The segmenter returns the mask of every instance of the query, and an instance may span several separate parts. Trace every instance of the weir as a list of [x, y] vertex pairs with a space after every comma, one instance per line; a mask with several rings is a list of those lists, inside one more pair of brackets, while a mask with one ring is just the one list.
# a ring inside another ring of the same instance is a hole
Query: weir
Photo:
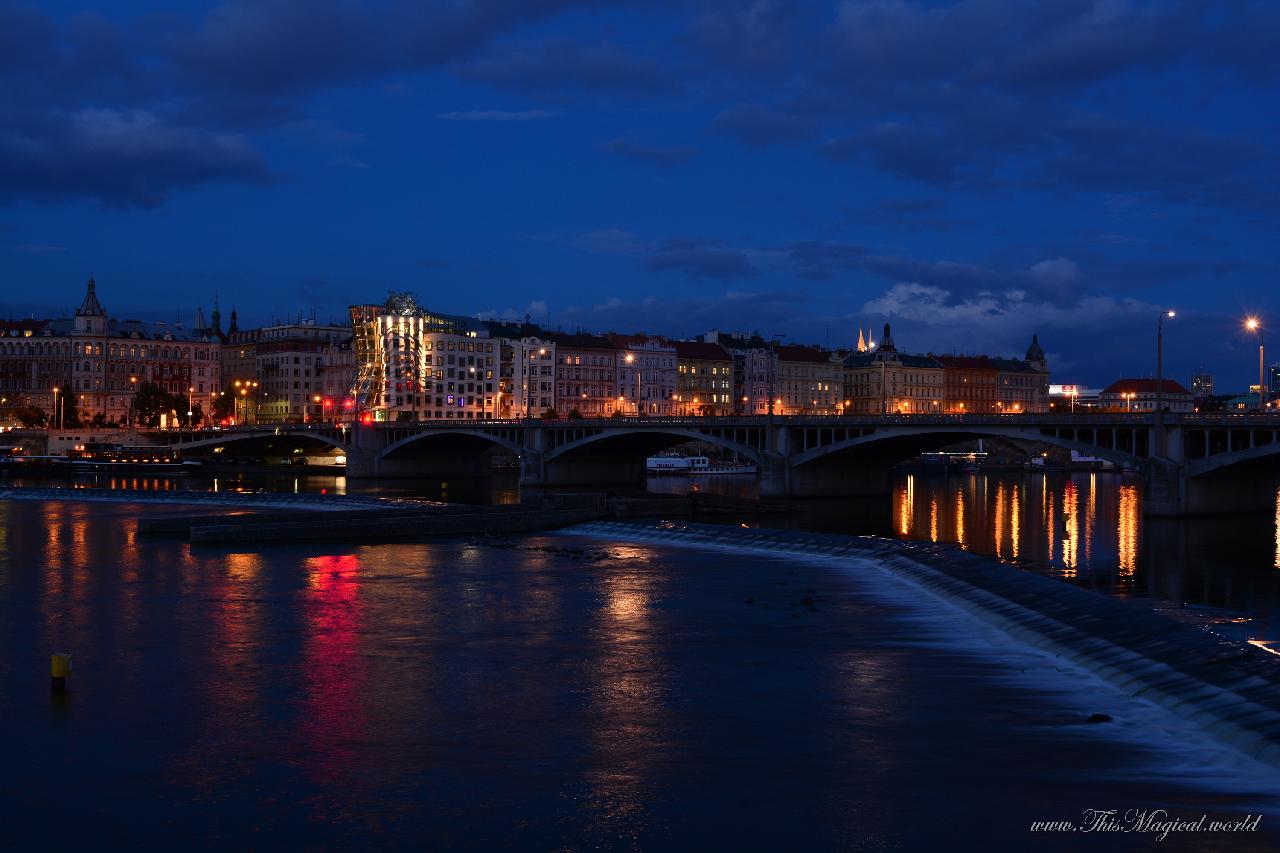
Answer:
[[853, 572], [881, 571], [988, 623], [1014, 639], [1068, 661], [1130, 693], [1152, 701], [1261, 762], [1280, 768], [1280, 676], [1273, 654], [1169, 618], [1134, 601], [1116, 599], [1054, 579], [1013, 568], [993, 558], [936, 545], [813, 533], [665, 522], [659, 526], [630, 522], [591, 522], [561, 532], [618, 541], [651, 542], [677, 546], [757, 552], [846, 563]]

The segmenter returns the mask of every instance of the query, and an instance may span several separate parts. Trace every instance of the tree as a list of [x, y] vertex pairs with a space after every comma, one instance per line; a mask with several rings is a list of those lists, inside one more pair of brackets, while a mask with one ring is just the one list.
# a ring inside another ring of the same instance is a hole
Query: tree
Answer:
[[217, 420], [223, 420], [234, 416], [236, 405], [236, 390], [229, 382], [224, 385], [223, 392], [215, 398], [211, 408], [213, 418]]
[[89, 425], [99, 429], [104, 428], [109, 424], [105, 415], [105, 414], [100, 412], [93, 415]]
[[582, 415], [580, 411], [577, 407], [572, 407], [568, 414], [568, 418], [573, 419], [581, 419]]
[[[189, 398], [179, 397], [173, 397], [175, 403], [180, 404], [174, 407], [178, 412], [178, 418], [180, 423], [185, 427], [192, 427], [201, 422], [204, 416], [200, 402], [192, 402]], [[191, 414], [189, 418], [187, 414], [189, 410]]]
[[545, 410], [542, 415], [542, 419], [551, 420], [559, 419], [559, 415], [556, 409], [554, 407]]
[[42, 427], [46, 425], [48, 421], [48, 414], [39, 408], [34, 406], [25, 406], [15, 410], [14, 415], [19, 422], [25, 427], [29, 428]]
[[68, 394], [59, 398], [60, 413], [55, 410], [56, 420], [62, 428], [78, 428], [82, 426], [80, 415], [76, 402], [75, 394]]
[[146, 428], [157, 428], [160, 424], [161, 415], [180, 410], [185, 414], [186, 408], [185, 398], [180, 398], [170, 394], [154, 383], [144, 381], [138, 387], [133, 399], [134, 419], [137, 425]]

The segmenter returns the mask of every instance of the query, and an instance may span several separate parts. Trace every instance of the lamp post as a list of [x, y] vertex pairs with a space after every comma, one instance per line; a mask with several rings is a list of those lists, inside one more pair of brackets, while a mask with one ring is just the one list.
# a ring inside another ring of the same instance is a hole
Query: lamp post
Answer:
[[1165, 310], [1158, 315], [1157, 332], [1157, 369], [1155, 402], [1156, 408], [1155, 424], [1156, 434], [1156, 451], [1158, 456], [1164, 456], [1163, 411], [1163, 351], [1162, 347], [1163, 325], [1164, 319], [1176, 317], [1176, 313], [1172, 310]]
[[1266, 405], [1266, 390], [1264, 380], [1265, 343], [1262, 323], [1257, 317], [1251, 316], [1245, 320], [1245, 327], [1247, 331], [1257, 333], [1259, 340], [1259, 395], [1260, 411], [1265, 411]]
[[[636, 412], [637, 418], [641, 413], [641, 397], [642, 393], [641, 378], [641, 370], [637, 367], [635, 371], [636, 377]], [[624, 358], [624, 362], [628, 365], [633, 365], [635, 362], [635, 356], [631, 353], [627, 353]]]
[[59, 393], [60, 389], [56, 386], [52, 386], [53, 402], [53, 411], [50, 418], [50, 429], [60, 429], [58, 414], [59, 400]]
[[776, 349], [777, 340], [787, 336], [784, 334], [776, 334], [771, 336], [769, 349], [770, 353], [768, 368], [768, 386], [767, 390], [768, 396], [768, 406], [767, 413], [770, 418], [774, 415], [775, 395], [775, 373], [777, 360]]

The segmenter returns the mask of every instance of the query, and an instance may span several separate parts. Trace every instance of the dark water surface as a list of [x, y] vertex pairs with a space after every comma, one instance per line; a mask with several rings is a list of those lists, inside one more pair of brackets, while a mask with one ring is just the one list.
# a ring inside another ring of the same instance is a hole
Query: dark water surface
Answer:
[[[1267, 513], [1178, 519], [1143, 517], [1142, 478], [1117, 472], [1037, 473], [1016, 471], [969, 474], [913, 473], [897, 472], [890, 498], [846, 499], [795, 502], [806, 511], [801, 515], [752, 521], [764, 525], [937, 542], [988, 555], [1083, 586], [1122, 596], [1143, 596], [1173, 604], [1220, 608], [1251, 616], [1254, 636], [1280, 642], [1280, 484], [1273, 484], [1277, 502]], [[650, 479], [650, 490], [680, 493], [695, 485], [702, 490], [753, 498], [757, 487], [751, 477], [667, 478]]]
[[[1222, 791], [1169, 762], [1196, 745], [1154, 732], [1145, 747], [1108, 737], [1105, 727], [1081, 725], [1081, 714], [1096, 710], [1132, 717], [1131, 699], [1092, 689], [1076, 696], [1012, 682], [998, 661], [923, 640], [906, 607], [879, 600], [848, 567], [556, 535], [473, 543], [283, 546], [230, 551], [137, 537], [137, 519], [149, 505], [0, 502], [0, 755], [0, 850], [79, 846], [88, 849], [859, 849], [1276, 849], [1270, 811], [1261, 832], [1210, 836], [1032, 836], [1031, 820], [1076, 819], [1084, 808], [1165, 808], [1179, 815], [1240, 815], [1267, 803], [1251, 776]], [[76, 668], [65, 696], [49, 693], [48, 654], [71, 650]]]

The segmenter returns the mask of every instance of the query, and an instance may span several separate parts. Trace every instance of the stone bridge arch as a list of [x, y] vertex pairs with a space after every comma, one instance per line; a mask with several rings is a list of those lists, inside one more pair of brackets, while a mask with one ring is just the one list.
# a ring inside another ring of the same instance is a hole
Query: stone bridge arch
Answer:
[[517, 455], [523, 455], [527, 449], [521, 444], [510, 439], [486, 431], [469, 429], [426, 429], [420, 432], [392, 442], [378, 452], [377, 459], [380, 461], [415, 445], [422, 446], [418, 443], [463, 436], [482, 440], [494, 446], [503, 448]]
[[596, 426], [588, 424], [549, 429], [542, 436], [543, 445], [540, 455], [527, 459], [523, 481], [542, 485], [607, 486], [624, 484], [641, 487], [646, 475], [646, 459], [657, 452], [687, 442], [703, 442], [733, 452], [757, 465], [760, 470], [780, 464], [778, 455], [766, 450], [767, 433], [759, 427], [733, 427], [713, 428], [694, 425], [648, 423], [623, 426], [612, 425]]
[[260, 429], [262, 430], [221, 432], [212, 437], [193, 440], [185, 440], [179, 435], [175, 441], [161, 442], [181, 452], [189, 450], [202, 449], [248, 441], [258, 441], [275, 438], [283, 439], [296, 438], [310, 439], [330, 446], [345, 452], [350, 452], [351, 444], [336, 437], [327, 430], [288, 430]]
[[713, 445], [738, 454], [757, 464], [761, 463], [767, 453], [764, 447], [764, 435], [760, 434], [758, 442], [749, 443], [686, 427], [654, 425], [623, 429], [604, 430], [569, 441], [544, 452], [545, 461], [550, 462], [569, 455], [589, 450], [605, 450], [605, 444], [616, 445], [621, 442], [631, 442], [635, 448], [644, 449], [644, 459], [654, 452], [688, 442], [696, 441]]
[[861, 435], [809, 448], [794, 449], [788, 458], [793, 467], [800, 467], [839, 454], [874, 456], [877, 449], [889, 452], [877, 460], [891, 465], [900, 463], [918, 455], [962, 442], [983, 439], [1001, 439], [1018, 445], [1045, 444], [1101, 458], [1116, 464], [1137, 467], [1144, 458], [1127, 450], [1119, 450], [1043, 432], [1017, 428], [969, 426], [954, 428], [896, 426], [871, 430]]
[[1243, 468], [1251, 463], [1259, 465], [1272, 472], [1280, 468], [1280, 443], [1268, 443], [1244, 449], [1219, 453], [1200, 459], [1188, 462], [1185, 468], [1185, 477], [1192, 478], [1220, 474], [1242, 472]]

